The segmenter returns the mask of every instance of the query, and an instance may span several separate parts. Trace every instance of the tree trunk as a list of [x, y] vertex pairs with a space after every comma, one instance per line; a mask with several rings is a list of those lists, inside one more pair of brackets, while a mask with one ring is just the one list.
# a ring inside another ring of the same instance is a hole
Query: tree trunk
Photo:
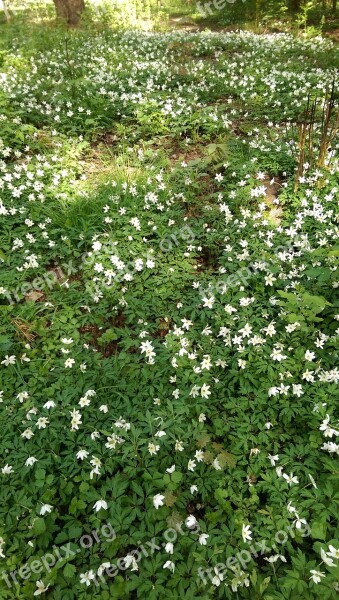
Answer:
[[10, 15], [6, 5], [6, 0], [0, 0], [0, 9], [2, 5], [2, 7], [4, 11], [6, 21], [8, 22], [10, 19]]
[[85, 0], [53, 0], [56, 8], [57, 17], [65, 21], [68, 25], [72, 26], [76, 26], [79, 24], [82, 13], [85, 7]]
[[292, 14], [297, 14], [299, 11], [300, 13], [301, 4], [301, 0], [289, 0], [289, 9]]
[[332, 11], [335, 16], [337, 9], [337, 0], [332, 0]]

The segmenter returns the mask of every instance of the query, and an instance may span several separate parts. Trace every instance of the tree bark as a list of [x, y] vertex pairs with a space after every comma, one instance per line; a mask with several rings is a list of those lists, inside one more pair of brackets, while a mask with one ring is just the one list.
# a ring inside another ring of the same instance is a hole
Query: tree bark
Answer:
[[6, 0], [0, 0], [0, 9], [2, 5], [2, 7], [4, 11], [6, 21], [8, 22], [10, 19], [10, 15], [6, 5]]
[[80, 21], [82, 13], [85, 7], [85, 0], [53, 0], [56, 10], [57, 17], [65, 21], [68, 25], [73, 26], [77, 26]]
[[301, 4], [301, 0], [289, 0], [289, 9], [292, 14], [296, 14], [296, 13], [300, 12]]
[[335, 16], [337, 9], [337, 0], [332, 0], [332, 11]]

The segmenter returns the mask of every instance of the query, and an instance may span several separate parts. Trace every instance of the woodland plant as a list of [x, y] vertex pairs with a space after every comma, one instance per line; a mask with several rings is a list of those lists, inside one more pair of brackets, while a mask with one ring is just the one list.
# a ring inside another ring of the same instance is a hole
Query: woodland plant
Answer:
[[[0, 216], [1, 220], [0, 355], [1, 458], [0, 463], [0, 596], [4, 599], [26, 599], [45, 594], [54, 600], [200, 598], [262, 598], [266, 600], [334, 600], [338, 595], [338, 381], [339, 304], [338, 299], [338, 140], [333, 138], [321, 164], [304, 164], [294, 191], [298, 157], [297, 127], [306, 108], [310, 89], [324, 102], [337, 66], [338, 51], [330, 41], [320, 38], [301, 40], [286, 34], [217, 33], [124, 33], [53, 30], [49, 46], [37, 27], [28, 38], [20, 29], [1, 44]], [[321, 114], [314, 111], [314, 145], [321, 147]], [[333, 83], [333, 110], [337, 110], [338, 80]]]

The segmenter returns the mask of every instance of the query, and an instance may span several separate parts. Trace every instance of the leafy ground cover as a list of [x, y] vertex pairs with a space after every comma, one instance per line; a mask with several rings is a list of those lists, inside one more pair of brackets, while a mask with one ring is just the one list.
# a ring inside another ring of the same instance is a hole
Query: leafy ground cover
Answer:
[[[1, 216], [1, 402], [0, 523], [1, 599], [25, 599], [44, 594], [56, 600], [126, 598], [263, 598], [267, 600], [336, 598], [338, 593], [338, 379], [338, 140], [332, 139], [323, 166], [316, 165], [324, 122], [321, 104], [328, 95], [338, 66], [338, 48], [320, 38], [301, 40], [286, 34], [258, 36], [250, 33], [121, 33], [33, 29], [29, 31], [8, 26], [1, 42], [0, 212]], [[300, 155], [297, 129], [310, 96], [320, 98], [301, 175], [294, 177]]]

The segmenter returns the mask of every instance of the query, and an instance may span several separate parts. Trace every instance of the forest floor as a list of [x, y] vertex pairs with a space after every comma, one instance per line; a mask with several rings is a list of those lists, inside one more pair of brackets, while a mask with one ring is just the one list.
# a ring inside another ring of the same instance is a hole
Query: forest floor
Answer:
[[42, 594], [57, 600], [258, 598], [269, 600], [334, 600], [338, 593], [338, 443], [338, 208], [338, 49], [328, 38], [299, 39], [289, 34], [175, 31], [164, 33], [72, 31], [34, 25], [30, 29], [4, 25], [0, 45], [0, 212], [2, 277], [0, 291], [1, 434], [0, 449], [0, 594], [3, 599], [26, 599]]

